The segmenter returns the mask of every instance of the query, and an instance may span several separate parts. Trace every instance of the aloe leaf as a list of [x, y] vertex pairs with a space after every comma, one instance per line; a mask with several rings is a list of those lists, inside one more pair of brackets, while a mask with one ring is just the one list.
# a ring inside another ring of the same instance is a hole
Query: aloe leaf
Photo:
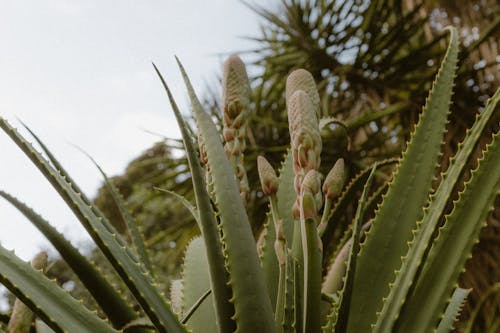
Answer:
[[292, 214], [292, 209], [297, 197], [294, 186], [294, 180], [295, 174], [293, 170], [293, 157], [291, 152], [287, 152], [279, 172], [279, 185], [277, 193], [277, 203], [279, 216], [283, 221], [283, 227], [286, 239], [288, 244], [292, 244], [294, 221]]
[[123, 197], [114, 183], [107, 175], [101, 167], [90, 154], [80, 149], [91, 161], [101, 174], [110, 193], [119, 211], [120, 215], [125, 222], [130, 236], [138, 256], [141, 261], [152, 275], [154, 275], [151, 262], [142, 236], [138, 229], [137, 222], [131, 214]]
[[454, 328], [454, 324], [458, 318], [468, 295], [472, 289], [465, 289], [457, 287], [454, 292], [443, 316], [437, 328], [437, 333], [447, 333], [451, 332]]
[[[491, 144], [487, 148], [478, 168], [472, 172], [472, 178], [466, 183], [464, 191], [460, 194], [451, 213], [445, 218], [445, 222], [433, 244], [411, 297], [403, 309], [397, 324], [398, 332], [427, 332], [435, 328], [437, 322], [453, 289], [473, 246], [477, 242], [480, 230], [485, 223], [488, 213], [492, 210], [494, 201], [500, 190], [500, 144], [498, 139], [500, 134], [496, 133]], [[439, 279], [434, 278], [439, 275]]]
[[349, 317], [349, 310], [353, 289], [353, 284], [356, 273], [356, 266], [357, 256], [360, 246], [359, 240], [364, 220], [365, 210], [369, 192], [373, 181], [374, 176], [378, 166], [376, 163], [372, 168], [366, 182], [357, 208], [356, 213], [352, 226], [352, 234], [347, 258], [346, 269], [343, 286], [339, 293], [339, 300], [332, 306], [327, 323], [327, 324], [323, 329], [324, 333], [333, 330], [333, 332], [345, 332]]
[[[29, 307], [24, 304], [19, 298], [16, 298], [13, 305], [11, 313], [9, 322], [7, 328], [9, 332], [14, 333], [29, 333], [32, 325], [35, 318], [35, 314], [31, 311]], [[34, 269], [43, 273], [47, 266], [48, 261], [48, 257], [46, 252], [40, 252], [36, 255], [35, 255], [31, 261], [31, 265]]]
[[[119, 191], [95, 160], [86, 152], [79, 147], [75, 147], [87, 156], [98, 169], [104, 179], [106, 184], [109, 189], [123, 219], [127, 225], [127, 229], [131, 235], [135, 247], [140, 258], [148, 270], [153, 274], [152, 265], [146, 250], [142, 236], [137, 227], [134, 219], [129, 212], [123, 199]], [[79, 193], [85, 203], [90, 206], [97, 216], [103, 215], [98, 208], [93, 205], [92, 203], [74, 181], [45, 144], [28, 126], [21, 121], [21, 123], [25, 128], [37, 142], [45, 153], [54, 167], [66, 180], [74, 190], [75, 192]]]
[[[421, 117], [400, 163], [397, 171], [384, 199], [384, 203], [377, 213], [372, 226], [361, 248], [359, 255], [359, 271], [355, 278], [348, 328], [348, 332], [365, 332], [370, 330], [372, 324], [376, 322], [376, 314], [383, 306], [383, 299], [390, 291], [389, 284], [394, 278], [394, 273], [401, 265], [401, 256], [407, 252], [407, 242], [412, 239], [412, 232], [423, 213], [423, 208], [429, 197], [445, 128], [451, 97], [458, 52], [458, 38], [455, 28], [450, 28], [450, 43], [444, 59], [432, 87]], [[367, 294], [372, 296], [366, 299]]]
[[271, 303], [267, 293], [262, 269], [260, 266], [254, 239], [243, 203], [239, 198], [239, 191], [235, 176], [230, 165], [221, 142], [220, 136], [215, 125], [208, 114], [204, 112], [184, 69], [178, 60], [177, 60], [187, 87], [195, 117], [206, 147], [209, 164], [213, 166], [211, 174], [215, 191], [216, 204], [221, 221], [221, 228], [224, 236], [223, 240], [225, 247], [226, 262], [230, 277], [229, 283], [233, 291], [232, 301], [235, 308], [235, 318], [237, 325], [237, 332], [245, 333], [258, 332], [275, 332], [275, 326]]
[[160, 332], [185, 332], [185, 328], [180, 323], [177, 318], [172, 312], [164, 297], [159, 291], [155, 282], [131, 251], [126, 247], [126, 243], [117, 233], [114, 228], [104, 216], [96, 215], [98, 211], [89, 206], [82, 197], [80, 193], [75, 192], [73, 187], [67, 183], [66, 179], [60, 174], [13, 128], [2, 118], [0, 118], [0, 126], [42, 173], [71, 209], [84, 227], [119, 275]]
[[167, 194], [171, 196], [181, 203], [191, 214], [197, 223], [201, 231], [201, 226], [198, 212], [197, 211], [196, 207], [183, 196], [175, 192], [169, 190], [156, 187], [154, 187], [154, 189], [162, 192]]
[[35, 313], [41, 319], [57, 332], [106, 333], [118, 332], [101, 319], [94, 313], [83, 306], [83, 304], [76, 300], [40, 272], [33, 269], [29, 264], [22, 261], [11, 252], [0, 246], [0, 283], [4, 285]]
[[[189, 244], [186, 251], [182, 273], [183, 293], [183, 312], [187, 312], [206, 292], [210, 287], [210, 281], [207, 257], [205, 252], [205, 248], [202, 238], [198, 237], [192, 240]], [[214, 307], [212, 297], [209, 296], [206, 302], [200, 305], [187, 321], [186, 324], [193, 333], [216, 333], [219, 331], [216, 324]]]
[[[303, 301], [303, 293], [304, 277], [303, 262], [299, 263], [296, 257], [291, 254], [291, 274], [293, 274], [292, 287], [293, 285], [293, 312], [292, 329], [297, 333], [303, 332], [303, 312], [304, 308]], [[299, 250], [302, 250], [301, 246]]]
[[[293, 225], [294, 221], [292, 215], [292, 206], [296, 199], [296, 194], [293, 185], [294, 175], [292, 165], [293, 162], [291, 153], [287, 153], [279, 171], [279, 183], [278, 190], [276, 194], [278, 215], [283, 220], [283, 229], [285, 238], [290, 245], [293, 233]], [[260, 258], [270, 299], [272, 300], [273, 310], [276, 311], [275, 307], [278, 293], [279, 277], [279, 267], [274, 246], [276, 238], [275, 224], [272, 222], [272, 218], [269, 213], [266, 219], [264, 241], [262, 245]]]
[[284, 319], [282, 324], [281, 322], [282, 329], [278, 330], [278, 332], [289, 333], [294, 333], [297, 331], [293, 329], [294, 315], [294, 276], [293, 278], [294, 271], [294, 267], [292, 263], [294, 259], [290, 256], [287, 256], [285, 266], [286, 277], [285, 294], [285, 302], [283, 311], [284, 313]]
[[321, 293], [322, 267], [322, 245], [317, 232], [317, 221], [313, 218], [301, 219], [302, 237], [302, 241], [304, 253], [304, 296], [303, 332], [319, 332], [321, 327], [320, 317], [321, 311], [320, 307]]
[[92, 204], [92, 202], [80, 188], [76, 182], [72, 178], [55, 156], [42, 140], [38, 137], [34, 131], [23, 122], [19, 120], [21, 124], [30, 134], [35, 140], [45, 154], [55, 170], [65, 179], [68, 184], [74, 191], [74, 192], [78, 193], [82, 200], [89, 206], [91, 206], [91, 208], [98, 217], [103, 215], [96, 206]]
[[14, 197], [5, 192], [0, 190], [0, 195], [13, 205], [46, 237], [61, 255], [64, 260], [80, 279], [85, 287], [87, 288], [98, 304], [116, 328], [120, 328], [137, 317], [135, 312], [131, 308], [115, 289], [87, 258], [80, 254], [78, 250], [72, 246], [70, 242], [44, 219], [29, 207]]
[[54, 332], [46, 323], [41, 320], [38, 320], [38, 318], [35, 322], [36, 333], [54, 333]]
[[408, 292], [416, 279], [419, 270], [430, 245], [432, 238], [452, 194], [454, 189], [465, 169], [468, 161], [476, 146], [486, 125], [494, 114], [498, 100], [500, 99], [500, 89], [498, 89], [483, 111], [478, 117], [475, 123], [462, 143], [449, 168], [443, 176], [443, 179], [432, 198], [431, 202], [424, 212], [424, 216], [417, 229], [409, 250], [403, 260], [402, 266], [398, 272], [380, 314], [374, 332], [385, 332], [390, 330], [398, 316], [400, 309], [404, 305]]
[[57, 159], [54, 155], [44, 143], [36, 134], [35, 132], [22, 121], [18, 119], [22, 126], [26, 129], [39, 145], [47, 156], [47, 157], [52, 164], [55, 170], [57, 170], [62, 176], [66, 178], [66, 180], [74, 190], [76, 192], [81, 194], [83, 199], [90, 205], [90, 200], [86, 197], [84, 193], [78, 186]]
[[122, 328], [121, 332], [124, 333], [137, 332], [135, 331], [139, 329], [143, 331], [140, 332], [151, 332], [155, 327], [147, 317], [140, 317], [130, 322], [125, 326]]
[[225, 261], [222, 250], [222, 245], [216, 220], [209, 194], [206, 189], [204, 178], [204, 173], [202, 169], [188, 129], [183, 119], [172, 95], [170, 90], [162, 76], [153, 63], [156, 72], [159, 77], [168, 96], [170, 103], [179, 126], [185, 147], [192, 178], [196, 201], [197, 206], [200, 213], [199, 216], [201, 227], [201, 232], [205, 243], [207, 258], [209, 263], [211, 284], [216, 310], [217, 321], [221, 332], [226, 333], [233, 332], [234, 328], [234, 322], [232, 318], [235, 310], [230, 302], [232, 295], [231, 287], [227, 285], [229, 278], [225, 266]]
[[261, 265], [263, 269], [266, 286], [268, 291], [269, 297], [271, 299], [274, 313], [276, 313], [276, 306], [278, 302], [279, 276], [279, 266], [274, 245], [275, 244], [276, 236], [275, 226], [270, 213], [266, 214], [266, 220], [262, 231], [264, 234], [262, 244], [259, 250]]

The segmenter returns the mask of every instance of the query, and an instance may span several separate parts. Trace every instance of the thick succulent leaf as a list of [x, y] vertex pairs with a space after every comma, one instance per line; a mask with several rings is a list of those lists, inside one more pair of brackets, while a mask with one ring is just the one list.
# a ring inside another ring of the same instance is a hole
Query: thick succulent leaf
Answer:
[[83, 306], [83, 304], [76, 300], [65, 291], [51, 281], [40, 272], [33, 269], [29, 264], [22, 261], [11, 252], [0, 246], [0, 283], [4, 285], [35, 313], [41, 319], [57, 332], [72, 332], [91, 333], [100, 332], [104, 333], [118, 332], [92, 312]]
[[359, 241], [362, 227], [364, 223], [365, 210], [368, 196], [374, 176], [377, 169], [377, 163], [372, 168], [372, 169], [365, 185], [360, 199], [358, 205], [353, 223], [352, 238], [352, 242], [347, 263], [346, 275], [344, 280], [344, 284], [339, 296], [340, 298], [339, 303], [338, 318], [336, 323], [334, 332], [345, 332], [346, 330], [349, 317], [349, 309], [353, 291], [354, 278], [356, 275], [356, 269], [357, 255], [359, 251], [360, 245]]
[[31, 128], [27, 126], [24, 122], [20, 121], [22, 125], [30, 134], [40, 146], [54, 168], [56, 170], [62, 175], [74, 190], [76, 192], [81, 194], [83, 199], [90, 205], [91, 201], [87, 198], [83, 191], [79, 188], [77, 184], [71, 177], [54, 155], [39, 137], [34, 132]]
[[322, 265], [322, 245], [317, 232], [317, 224], [316, 219], [306, 219], [301, 221], [302, 235], [302, 241], [304, 253], [304, 298], [303, 302], [304, 306], [303, 319], [303, 332], [319, 332], [321, 328], [321, 323], [320, 319], [321, 311], [320, 305], [321, 295]]
[[262, 332], [275, 332], [275, 326], [271, 303], [267, 293], [262, 269], [260, 265], [254, 239], [243, 203], [239, 198], [239, 190], [234, 173], [224, 151], [219, 134], [215, 125], [208, 114], [204, 112], [200, 103], [182, 66], [179, 62], [182, 74], [186, 84], [197, 123], [205, 144], [209, 164], [213, 166], [211, 172], [215, 193], [216, 203], [221, 221], [227, 268], [230, 276], [230, 282], [233, 292], [232, 301], [235, 307], [235, 318], [237, 325], [237, 332], [241, 333]]
[[122, 218], [125, 222], [129, 234], [131, 238], [138, 257], [152, 275], [154, 274], [151, 262], [142, 236], [138, 229], [137, 222], [131, 214], [123, 197], [116, 186], [96, 161], [89, 154], [85, 153], [97, 168], [103, 177], [106, 185], [117, 207]]
[[54, 333], [54, 331], [44, 322], [40, 320], [37, 320], [35, 321], [36, 333]]
[[136, 318], [136, 314], [116, 290], [87, 258], [80, 253], [70, 242], [44, 219], [30, 208], [26, 205], [14, 197], [3, 191], [0, 191], [0, 195], [13, 205], [46, 237], [61, 255], [61, 256], [78, 277], [116, 328], [121, 328], [130, 321]]
[[450, 215], [446, 216], [445, 222], [433, 244], [411, 297], [403, 309], [397, 324], [397, 331], [406, 333], [415, 332], [428, 332], [435, 328], [439, 318], [444, 309], [473, 246], [478, 240], [479, 232], [486, 222], [487, 214], [492, 210], [494, 201], [500, 190], [500, 153], [499, 132], [493, 136], [493, 142], [488, 146], [478, 168], [472, 172], [472, 178], [465, 186], [464, 191], [460, 194]]
[[271, 300], [274, 312], [276, 310], [276, 306], [279, 286], [279, 266], [274, 245], [276, 236], [275, 226], [271, 214], [268, 212], [262, 232], [264, 233], [262, 243], [259, 252], [261, 265], [263, 269], [265, 281], [269, 296]]
[[412, 231], [422, 216], [424, 207], [429, 196], [449, 111], [458, 52], [458, 37], [455, 29], [451, 28], [450, 44], [428, 98], [419, 122], [400, 163], [394, 179], [390, 185], [383, 203], [374, 220], [373, 224], [359, 253], [359, 271], [355, 278], [348, 328], [348, 332], [368, 332], [372, 324], [376, 322], [376, 314], [382, 307], [383, 298], [389, 293], [389, 284], [394, 278], [394, 273], [401, 265], [401, 256], [407, 252], [407, 242], [412, 239]]
[[160, 292], [155, 282], [136, 257], [127, 247], [124, 241], [105, 217], [97, 215], [98, 211], [95, 210], [85, 202], [80, 193], [75, 192], [73, 187], [67, 183], [66, 179], [59, 173], [13, 128], [2, 118], [0, 118], [0, 126], [43, 174], [72, 210], [97, 245], [109, 261], [160, 332], [185, 332], [185, 328], [180, 323], [177, 318], [172, 312], [164, 297]]
[[[123, 198], [116, 187], [93, 158], [81, 148], [76, 147], [81, 151], [89, 158], [98, 169], [103, 176], [108, 187], [123, 219], [126, 223], [129, 233], [130, 233], [138, 254], [142, 261], [151, 273], [153, 273], [151, 263], [147, 254], [142, 236], [139, 231], [133, 218], [126, 207], [126, 205]], [[98, 216], [102, 214], [91, 202], [72, 179], [65, 169], [45, 144], [27, 125], [22, 122], [21, 123], [36, 141], [40, 146], [54, 167], [66, 180], [74, 190], [75, 192], [80, 193], [83, 201], [92, 206], [92, 208]]]
[[350, 306], [354, 277], [356, 273], [356, 266], [357, 256], [360, 246], [359, 241], [365, 214], [365, 210], [369, 192], [371, 187], [377, 166], [376, 163], [372, 168], [363, 190], [352, 225], [351, 240], [349, 248], [349, 252], [347, 258], [346, 269], [343, 286], [338, 295], [339, 298], [337, 302], [331, 306], [330, 312], [328, 316], [326, 325], [322, 328], [324, 333], [335, 332], [345, 332], [349, 316], [349, 312], [348, 311]]
[[285, 299], [284, 310], [283, 323], [279, 323], [283, 329], [278, 329], [278, 332], [289, 333], [295, 333], [296, 331], [292, 324], [294, 320], [294, 301], [295, 303], [294, 294], [294, 266], [291, 261], [295, 260], [290, 256], [287, 256], [285, 266], [286, 283], [285, 288]]
[[454, 328], [454, 324], [458, 318], [468, 295], [472, 289], [465, 289], [458, 287], [454, 291], [452, 296], [444, 314], [437, 328], [437, 333], [447, 333], [451, 332]]
[[154, 330], [155, 327], [147, 317], [141, 317], [134, 320], [129, 323], [124, 327], [123, 328], [121, 332], [125, 333], [129, 333], [134, 332], [138, 329], [142, 329], [143, 331], [151, 333], [151, 330]]
[[[279, 217], [282, 219], [285, 238], [290, 245], [293, 233], [293, 225], [294, 221], [292, 215], [292, 206], [296, 199], [296, 194], [293, 185], [294, 176], [292, 164], [293, 162], [291, 154], [287, 153], [279, 171], [279, 186], [276, 194], [277, 198], [277, 209]], [[272, 221], [270, 213], [265, 224], [265, 231], [264, 240], [262, 245], [260, 258], [263, 269], [268, 292], [274, 309], [276, 301], [279, 282], [279, 265], [276, 256], [274, 244], [276, 237], [275, 227]]]
[[211, 201], [205, 185], [204, 174], [201, 167], [199, 159], [186, 124], [183, 119], [168, 86], [157, 68], [153, 65], [159, 77], [168, 96], [172, 108], [181, 132], [186, 152], [191, 173], [197, 206], [200, 213], [199, 215], [200, 223], [210, 269], [210, 279], [216, 310], [217, 319], [220, 330], [224, 333], [233, 331], [235, 325], [232, 319], [235, 310], [229, 301], [232, 296], [232, 292], [227, 283], [229, 279], [225, 266], [225, 261], [222, 250], [222, 245], [216, 220]]
[[431, 198], [431, 203], [425, 210], [423, 219], [419, 224], [409, 250], [403, 260], [402, 268], [397, 272], [396, 278], [392, 285], [390, 292], [379, 315], [374, 332], [386, 332], [390, 330], [398, 316], [399, 311], [404, 304], [409, 290], [417, 278], [417, 274], [422, 264], [425, 255], [430, 247], [433, 235], [438, 225], [455, 187], [464, 171], [486, 125], [494, 114], [500, 95], [500, 89], [498, 89], [495, 95], [490, 100], [485, 109], [478, 117], [474, 125], [461, 145], [459, 150], [453, 159], [451, 164], [447, 171], [443, 176], [443, 179], [435, 193]]
[[296, 198], [296, 194], [294, 186], [294, 179], [295, 175], [293, 169], [293, 157], [290, 151], [288, 152], [282, 164], [279, 174], [279, 187], [277, 193], [278, 210], [280, 217], [283, 221], [283, 227], [286, 239], [289, 245], [291, 244], [293, 235], [294, 220], [292, 214], [292, 208]]
[[[202, 238], [199, 237], [192, 240], [188, 246], [184, 260], [182, 276], [183, 286], [183, 312], [191, 308], [206, 292], [210, 287], [210, 280], [208, 262]], [[193, 333], [215, 333], [219, 332], [218, 328], [216, 324], [213, 298], [210, 294], [205, 301], [200, 305], [187, 321], [186, 325], [191, 329]]]

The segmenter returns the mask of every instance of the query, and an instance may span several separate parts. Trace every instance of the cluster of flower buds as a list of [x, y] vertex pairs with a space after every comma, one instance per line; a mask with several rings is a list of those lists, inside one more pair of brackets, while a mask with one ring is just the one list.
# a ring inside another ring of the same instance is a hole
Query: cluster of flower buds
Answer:
[[250, 102], [251, 90], [246, 70], [243, 62], [238, 56], [232, 55], [225, 61], [223, 67], [222, 82], [223, 128], [223, 135], [225, 142], [225, 149], [238, 178], [240, 187], [240, 192], [244, 200], [249, 192], [249, 187], [245, 167], [244, 169], [243, 155], [246, 145], [246, 126], [250, 110], [249, 106]]
[[298, 90], [302, 90], [308, 95], [316, 113], [317, 118], [320, 119], [321, 118], [320, 109], [320, 99], [314, 79], [310, 72], [304, 69], [297, 69], [291, 73], [287, 78], [286, 85], [286, 98], [287, 104], [290, 99], [293, 93]]
[[288, 113], [290, 135], [295, 176], [295, 189], [298, 196], [297, 201], [293, 209], [293, 215], [296, 217], [300, 216], [299, 205], [301, 188], [304, 177], [310, 170], [318, 170], [320, 163], [320, 156], [322, 148], [322, 143], [318, 125], [319, 107], [319, 98], [313, 78], [311, 74], [305, 70], [300, 69], [291, 73], [288, 78], [286, 84], [286, 101]]

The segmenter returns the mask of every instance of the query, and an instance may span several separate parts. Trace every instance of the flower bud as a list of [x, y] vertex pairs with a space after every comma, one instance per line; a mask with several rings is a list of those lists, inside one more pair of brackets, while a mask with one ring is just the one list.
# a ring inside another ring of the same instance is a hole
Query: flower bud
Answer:
[[222, 98], [222, 102], [225, 114], [233, 119], [249, 104], [249, 100], [251, 93], [248, 76], [243, 61], [236, 55], [232, 55], [223, 63], [222, 84], [222, 90], [223, 94]]
[[294, 156], [294, 164], [296, 164], [301, 168], [306, 170], [319, 168], [322, 145], [317, 117], [314, 111], [314, 107], [306, 93], [301, 90], [297, 90], [289, 99], [288, 108], [289, 128], [292, 148]]
[[302, 203], [301, 208], [303, 212], [305, 218], [309, 218], [317, 216], [320, 203], [317, 199], [317, 196], [320, 192], [321, 185], [320, 178], [320, 174], [315, 170], [310, 170], [305, 176], [302, 183], [301, 194], [301, 201]]
[[323, 192], [326, 198], [331, 200], [339, 196], [344, 186], [346, 179], [345, 166], [344, 160], [341, 158], [336, 161], [336, 162], [328, 174], [324, 182], [323, 187]]
[[309, 97], [312, 103], [316, 114], [319, 119], [320, 117], [320, 100], [316, 85], [313, 77], [311, 73], [304, 69], [298, 69], [290, 73], [286, 81], [286, 97], [287, 105], [288, 107], [288, 102], [293, 94], [298, 90], [304, 91]]
[[48, 257], [47, 252], [43, 251], [41, 252], [40, 252], [32, 259], [31, 264], [34, 269], [39, 270], [43, 270], [47, 267]]
[[312, 193], [310, 194], [316, 195], [320, 190], [321, 185], [320, 180], [320, 175], [318, 171], [314, 170], [310, 170], [305, 176], [302, 183], [302, 193], [307, 192]]
[[258, 156], [257, 160], [259, 177], [261, 182], [262, 189], [265, 195], [268, 196], [277, 192], [279, 184], [277, 175], [276, 175], [275, 171], [268, 161], [262, 156]]

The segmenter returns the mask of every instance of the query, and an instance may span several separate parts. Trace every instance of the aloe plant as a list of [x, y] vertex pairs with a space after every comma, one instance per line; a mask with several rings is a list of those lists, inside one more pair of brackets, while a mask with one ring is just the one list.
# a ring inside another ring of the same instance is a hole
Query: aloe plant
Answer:
[[[469, 291], [457, 287], [457, 279], [500, 190], [500, 149], [497, 130], [491, 136], [491, 143], [482, 149], [482, 156], [462, 189], [458, 191], [481, 136], [491, 122], [499, 122], [494, 116], [500, 96], [499, 88], [476, 120], [437, 186], [433, 183], [450, 107], [458, 50], [457, 32], [451, 27], [449, 45], [419, 121], [389, 183], [373, 190], [380, 168], [396, 161], [379, 161], [346, 183], [349, 162], [339, 158], [325, 178], [319, 171], [323, 142], [320, 129], [326, 120], [320, 119], [319, 100], [313, 76], [303, 68], [292, 72], [286, 81], [286, 101], [291, 142], [289, 150], [277, 172], [263, 155], [257, 160], [263, 195], [269, 200], [269, 211], [264, 228], [256, 243], [244, 204], [249, 192], [243, 162], [247, 128], [246, 119], [251, 111], [250, 91], [243, 63], [234, 55], [224, 65], [224, 99], [222, 136], [200, 103], [182, 65], [178, 62], [190, 99], [199, 134], [196, 142], [159, 70], [154, 67], [164, 87], [181, 130], [195, 193], [195, 204], [165, 188], [165, 195], [173, 195], [182, 202], [197, 221], [202, 237], [194, 239], [187, 248], [182, 278], [172, 283], [169, 298], [162, 293], [145, 245], [117, 189], [101, 170], [126, 223], [131, 242], [127, 242], [79, 189], [45, 145], [35, 136], [48, 160], [1, 117], [0, 126], [41, 171], [71, 208], [135, 299], [141, 310], [134, 310], [99, 271], [39, 215], [8, 193], [0, 192], [1, 196], [18, 208], [54, 245], [92, 294], [107, 320], [90, 311], [39, 272], [0, 246], [0, 281], [25, 304], [28, 324], [37, 316], [35, 328], [39, 332], [147, 332], [291, 332], [295, 333], [336, 332], [450, 332]], [[365, 181], [351, 226], [342, 239], [332, 257], [324, 258], [323, 244], [345, 200]], [[370, 209], [386, 189], [373, 219], [368, 218]]]

